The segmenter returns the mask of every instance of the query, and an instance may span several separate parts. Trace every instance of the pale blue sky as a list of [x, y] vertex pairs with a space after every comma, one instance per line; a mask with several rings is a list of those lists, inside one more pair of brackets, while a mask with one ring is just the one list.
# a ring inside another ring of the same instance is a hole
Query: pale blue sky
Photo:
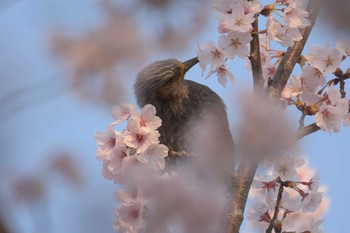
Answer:
[[[27, 172], [34, 172], [48, 153], [64, 149], [76, 154], [79, 164], [87, 178], [87, 182], [83, 189], [70, 189], [63, 185], [51, 187], [47, 208], [51, 221], [51, 233], [61, 233], [82, 232], [87, 233], [106, 232], [114, 232], [111, 226], [114, 220], [114, 209], [116, 205], [113, 196], [117, 186], [101, 177], [101, 164], [94, 157], [96, 146], [93, 136], [96, 131], [103, 130], [111, 120], [108, 108], [104, 106], [98, 107], [83, 102], [66, 90], [66, 85], [62, 76], [44, 95], [53, 97], [41, 103], [4, 120], [0, 123], [0, 144], [2, 151], [0, 169], [0, 196], [6, 195], [6, 180], [9, 176], [7, 172], [13, 168]], [[100, 22], [100, 12], [96, 10], [96, 3], [92, 0], [63, 1], [59, 0], [20, 0], [12, 2], [8, 1], [0, 5], [0, 69], [1, 95], [16, 88], [60, 74], [60, 67], [49, 55], [46, 39], [47, 31], [54, 25], [61, 25], [73, 30], [82, 31]], [[308, 156], [310, 165], [320, 172], [321, 183], [328, 186], [331, 203], [329, 213], [325, 216], [324, 232], [329, 233], [345, 232], [348, 227], [349, 194], [350, 190], [347, 186], [349, 157], [347, 141], [350, 135], [347, 127], [341, 132], [333, 135], [323, 132], [319, 132], [306, 138], [302, 142], [304, 154]], [[251, 88], [252, 82], [243, 62], [238, 61], [230, 65], [236, 78], [236, 82], [225, 89], [218, 85], [214, 77], [207, 80], [201, 78], [200, 68], [196, 67], [188, 73], [187, 77], [210, 86], [223, 97], [229, 108], [234, 135], [237, 125], [237, 97], [244, 87]], [[26, 206], [18, 206], [13, 210], [11, 202], [7, 202], [8, 216], [12, 221], [15, 233], [33, 233], [30, 214]], [[211, 16], [210, 24], [204, 32], [194, 39], [192, 48], [185, 53], [178, 55], [168, 53], [158, 57], [166, 58], [176, 56], [182, 61], [195, 55], [196, 41], [203, 43], [209, 40], [216, 40], [217, 36], [215, 16]], [[322, 45], [333, 40], [323, 23], [319, 23], [312, 35], [310, 42]], [[32, 101], [37, 102], [41, 97], [40, 93], [32, 93], [24, 106]], [[95, 216], [103, 216], [97, 220]], [[130, 102], [135, 102], [131, 97]]]

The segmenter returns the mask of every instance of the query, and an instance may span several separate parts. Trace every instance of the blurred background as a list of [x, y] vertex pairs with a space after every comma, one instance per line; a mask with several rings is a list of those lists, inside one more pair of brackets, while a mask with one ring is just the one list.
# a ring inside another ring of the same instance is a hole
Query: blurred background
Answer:
[[[198, 43], [204, 43], [210, 40], [217, 41], [217, 21], [209, 0], [77, 0], [73, 1], [55, 0], [0, 0], [0, 209], [0, 233], [59, 233], [82, 232], [86, 233], [113, 232], [114, 210], [117, 204], [113, 196], [118, 187], [101, 175], [102, 165], [95, 157], [96, 145], [94, 139], [95, 132], [104, 130], [107, 124], [111, 122], [110, 107], [122, 103], [135, 103], [132, 86], [138, 71], [147, 64], [157, 59], [176, 58], [184, 60], [194, 57]], [[344, 232], [347, 226], [349, 203], [349, 189], [346, 184], [350, 159], [347, 143], [350, 133], [346, 127], [341, 133], [333, 135], [321, 132], [310, 136], [302, 141], [303, 151], [310, 163], [321, 174], [321, 183], [328, 186], [331, 203], [324, 225], [325, 232]], [[252, 83], [250, 74], [244, 67], [246, 62], [237, 60], [230, 64], [236, 80], [225, 89], [219, 85], [215, 77], [203, 80], [199, 67], [195, 67], [187, 74], [187, 78], [208, 85], [224, 99], [228, 107], [233, 136], [239, 125], [238, 98], [244, 90], [251, 90]], [[329, 21], [334, 10], [329, 12], [318, 22], [309, 42], [323, 45], [327, 43], [333, 45], [333, 39], [346, 37], [349, 27], [347, 19], [336, 17]], [[300, 115], [295, 111], [288, 111], [296, 123]]]

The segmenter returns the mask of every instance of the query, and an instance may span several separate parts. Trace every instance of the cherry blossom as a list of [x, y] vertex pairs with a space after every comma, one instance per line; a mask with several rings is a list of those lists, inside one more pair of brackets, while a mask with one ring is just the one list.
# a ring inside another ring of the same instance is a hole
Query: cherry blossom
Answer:
[[274, 19], [274, 17], [270, 16], [269, 15], [267, 22], [267, 46], [270, 47], [270, 40], [274, 40], [279, 43], [283, 46], [293, 46], [295, 41], [300, 41], [302, 38], [302, 36], [299, 30], [300, 29], [291, 28], [285, 25], [283, 25]]
[[234, 59], [236, 55], [243, 59], [249, 56], [249, 50], [250, 50], [248, 46], [249, 43], [252, 39], [251, 35], [248, 33], [230, 32], [226, 35], [222, 35], [219, 39], [219, 43], [218, 41], [219, 46], [223, 51], [225, 55], [231, 59]]
[[278, 188], [279, 186], [276, 180], [276, 176], [270, 175], [266, 175], [262, 176], [258, 176], [253, 182], [253, 187], [259, 190], [264, 193], [269, 192], [273, 192], [275, 195]]
[[302, 200], [301, 210], [304, 212], [312, 212], [316, 211], [320, 204], [322, 199], [323, 194], [322, 192], [312, 191]]
[[318, 173], [317, 173], [307, 182], [301, 182], [301, 184], [305, 185], [309, 188], [307, 189], [314, 191], [319, 189], [319, 183], [320, 177]]
[[254, 14], [255, 13], [249, 13], [245, 14], [245, 10], [243, 6], [240, 5], [236, 5], [232, 12], [232, 14], [221, 14], [219, 17], [220, 24], [219, 28], [225, 28], [229, 31], [233, 31], [242, 32], [244, 33], [249, 32], [253, 29], [251, 24], [255, 21]]
[[107, 167], [113, 174], [118, 175], [120, 174], [122, 166], [123, 160], [125, 158], [128, 156], [130, 156], [130, 149], [125, 146], [126, 145], [121, 142], [122, 140], [122, 138], [118, 138], [118, 142], [113, 155], [110, 160]]
[[149, 129], [154, 130], [158, 129], [161, 125], [161, 119], [157, 116], [156, 115], [156, 110], [154, 106], [149, 104], [144, 106], [141, 112], [140, 123], [140, 125], [144, 127], [148, 127]]
[[340, 124], [343, 119], [343, 117], [341, 113], [337, 107], [330, 105], [325, 104], [327, 103], [322, 103], [322, 104], [318, 112], [315, 116], [317, 126], [319, 126], [322, 130], [335, 133], [340, 131]]
[[123, 132], [122, 135], [124, 142], [128, 147], [135, 148], [137, 151], [137, 153], [141, 153], [145, 151], [149, 145], [153, 144], [157, 144], [160, 140], [158, 139], [160, 135], [158, 131], [152, 131], [146, 130], [140, 126], [139, 119], [138, 120], [137, 117], [129, 120], [127, 128], [129, 130]]
[[118, 227], [118, 225], [123, 226], [121, 227], [125, 228], [131, 233], [131, 232], [136, 233], [140, 232], [142, 226], [142, 222], [143, 218], [142, 217], [144, 209], [144, 207], [142, 203], [138, 202], [133, 202], [131, 203], [125, 203], [116, 209], [116, 216], [117, 214], [119, 222], [114, 226]]
[[219, 66], [225, 62], [225, 57], [223, 52], [222, 49], [216, 47], [215, 43], [211, 41], [210, 41], [203, 45], [203, 50], [199, 45], [198, 48], [197, 53], [199, 61], [200, 66], [202, 69], [203, 73], [205, 72], [207, 65], [210, 65], [210, 69], [212, 70], [216, 67]]
[[289, 27], [294, 28], [303, 28], [309, 26], [310, 24], [309, 20], [307, 19], [308, 17], [308, 12], [304, 10], [302, 10], [296, 0], [295, 2], [290, 2], [287, 8], [284, 9], [283, 13], [284, 13], [283, 17], [284, 19], [287, 23]]
[[235, 2], [238, 6], [239, 5], [243, 6], [245, 14], [251, 13], [256, 14], [260, 12], [263, 8], [263, 7], [259, 0], [246, 1], [244, 0], [235, 0]]
[[311, 66], [304, 66], [301, 72], [301, 77], [302, 83], [303, 89], [302, 87], [303, 92], [307, 91], [305, 92], [313, 93], [316, 91], [317, 87], [322, 86], [326, 84], [326, 78], [324, 74], [322, 73], [317, 69]]
[[303, 158], [294, 156], [286, 156], [288, 157], [283, 157], [276, 159], [276, 161], [274, 163], [274, 174], [275, 172], [277, 176], [281, 177], [281, 179], [286, 180], [292, 180], [296, 178], [297, 177], [296, 168], [300, 167], [301, 166], [305, 163], [305, 160]]
[[122, 105], [112, 108], [112, 117], [116, 120], [120, 121], [127, 120], [131, 114], [135, 112], [136, 110], [134, 105], [130, 104], [122, 104]]
[[301, 91], [301, 87], [302, 87], [301, 81], [297, 76], [293, 75], [292, 75], [290, 79], [290, 83], [288, 84], [282, 93], [282, 98], [287, 99], [291, 98], [292, 97], [296, 97], [302, 93]]
[[164, 145], [160, 144], [153, 144], [149, 146], [148, 146], [146, 150], [139, 156], [138, 155], [138, 159], [140, 162], [147, 163], [150, 167], [151, 169], [156, 171], [159, 170], [164, 169], [165, 165], [165, 160], [164, 158], [168, 156], [168, 149], [169, 148]]
[[311, 227], [306, 230], [301, 233], [323, 233], [323, 232], [320, 228], [321, 224], [325, 221], [321, 220], [317, 220], [319, 221], [312, 221], [310, 225], [310, 226]]
[[268, 212], [269, 208], [264, 202], [258, 202], [253, 204], [248, 213], [247, 218], [252, 221], [264, 221], [266, 217], [263, 215]]
[[331, 104], [335, 105], [339, 100], [340, 102], [341, 96], [341, 95], [338, 89], [337, 91], [333, 86], [332, 84], [329, 88], [328, 86], [327, 93], [328, 100], [329, 100]]
[[221, 13], [227, 14], [231, 14], [233, 10], [234, 1], [233, 3], [233, 1], [221, 0], [215, 0], [213, 4], [213, 8], [217, 11]]
[[130, 184], [125, 187], [117, 192], [116, 192], [115, 196], [118, 201], [124, 203], [131, 203], [138, 202], [138, 201], [144, 204], [147, 202], [145, 197], [140, 187], [136, 185], [132, 184]]
[[346, 40], [337, 40], [335, 41], [336, 45], [336, 48], [341, 52], [343, 56], [350, 56], [350, 39]]
[[277, 65], [276, 64], [266, 63], [262, 65], [263, 72], [263, 76], [266, 84], [267, 80], [268, 82], [268, 79], [273, 77], [274, 76], [277, 69]]
[[100, 160], [105, 159], [110, 161], [113, 153], [116, 146], [116, 140], [119, 135], [117, 134], [120, 134], [116, 131], [108, 127], [106, 132], [99, 132], [95, 134], [96, 144], [97, 142], [98, 148], [96, 154], [97, 154], [97, 158]]
[[340, 66], [342, 59], [342, 55], [339, 51], [339, 50], [334, 48], [330, 48], [328, 45], [322, 48], [314, 45], [309, 48], [311, 49], [310, 50], [309, 55], [306, 56], [308, 63], [319, 70], [323, 73], [332, 73]]
[[226, 87], [227, 81], [228, 78], [232, 83], [234, 81], [234, 77], [232, 73], [227, 69], [225, 65], [220, 65], [222, 66], [218, 66], [215, 70], [213, 70], [210, 72], [208, 74], [205, 78], [206, 79], [210, 77], [212, 75], [216, 73], [217, 74], [219, 83], [224, 87]]

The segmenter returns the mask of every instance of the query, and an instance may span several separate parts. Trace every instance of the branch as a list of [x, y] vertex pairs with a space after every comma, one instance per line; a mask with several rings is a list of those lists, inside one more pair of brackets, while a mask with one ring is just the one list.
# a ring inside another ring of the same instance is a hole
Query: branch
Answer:
[[262, 89], [264, 85], [264, 80], [263, 76], [261, 59], [260, 46], [259, 36], [258, 21], [258, 14], [254, 17], [256, 18], [252, 25], [253, 28], [252, 33], [252, 40], [250, 43], [250, 55], [249, 57], [251, 64], [253, 76], [254, 89], [262, 90]]
[[309, 36], [316, 21], [317, 16], [319, 11], [320, 5], [319, 1], [315, 0], [310, 0], [309, 6], [306, 8], [309, 13], [309, 20], [311, 25], [301, 30], [302, 38], [298, 43], [297, 41], [293, 47], [289, 47], [286, 53], [278, 67], [276, 72], [273, 78], [271, 86], [269, 92], [270, 97], [277, 99], [279, 99], [283, 90], [284, 89], [293, 70], [302, 53]]
[[5, 222], [2, 222], [1, 218], [0, 221], [0, 233], [9, 233], [8, 229], [7, 228], [4, 223]]
[[301, 127], [296, 131], [295, 136], [296, 134], [296, 139], [298, 140], [308, 135], [318, 131], [319, 129], [320, 131], [320, 127], [317, 126], [316, 123], [312, 123], [314, 124], [311, 124], [307, 126]]
[[[227, 233], [239, 233], [239, 230], [244, 218], [244, 211], [249, 191], [259, 164], [258, 160], [251, 156], [246, 156], [241, 163], [236, 175], [232, 179], [232, 191], [231, 189], [232, 196], [228, 218]], [[269, 89], [269, 94], [278, 100], [290, 76], [295, 65], [300, 57], [304, 47], [317, 18], [319, 7], [315, 0], [311, 0], [311, 1], [308, 7], [309, 15], [311, 26], [305, 28], [301, 31], [303, 38], [301, 41], [295, 43], [295, 45], [287, 50], [286, 54], [282, 60], [272, 81], [272, 85]], [[263, 85], [262, 67], [261, 62], [260, 47], [258, 31], [258, 21], [257, 18], [252, 25], [253, 29], [252, 38], [250, 59], [252, 66], [254, 85], [254, 89], [256, 90]], [[306, 130], [303, 135], [303, 136], [308, 134]]]
[[251, 185], [255, 176], [255, 173], [259, 165], [259, 161], [252, 156], [246, 155], [248, 156], [244, 157], [237, 172], [232, 178], [232, 188], [231, 193], [233, 194], [231, 200], [229, 213], [228, 218], [228, 223], [226, 233], [239, 233], [239, 230], [244, 218], [244, 212], [247, 199]]
[[265, 232], [266, 233], [272, 233], [273, 227], [274, 229], [275, 221], [276, 221], [278, 216], [279, 210], [281, 204], [283, 191], [284, 191], [284, 185], [280, 178], [278, 176], [277, 181], [280, 185], [279, 189], [276, 203], [274, 211], [274, 214], [272, 220], [271, 220], [269, 225]]

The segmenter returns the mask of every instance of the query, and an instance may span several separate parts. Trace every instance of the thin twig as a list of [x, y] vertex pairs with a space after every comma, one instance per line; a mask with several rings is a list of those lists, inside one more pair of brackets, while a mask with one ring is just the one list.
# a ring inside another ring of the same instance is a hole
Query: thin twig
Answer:
[[299, 129], [305, 127], [305, 119], [306, 115], [305, 112], [302, 112], [301, 118], [299, 120]]
[[274, 212], [273, 218], [272, 218], [268, 227], [265, 232], [266, 233], [272, 233], [272, 229], [274, 228], [275, 220], [276, 222], [279, 213], [279, 209], [281, 204], [283, 191], [284, 191], [284, 187], [283, 183], [279, 177], [277, 179], [277, 184], [278, 182], [280, 186], [279, 189], [278, 194], [275, 207]]
[[316, 123], [312, 123], [314, 124], [307, 125], [309, 126], [301, 127], [296, 131], [295, 136], [296, 134], [296, 139], [298, 140], [308, 135], [318, 131], [319, 129], [320, 131], [320, 127], [317, 126]]
[[346, 97], [345, 86], [344, 75], [340, 77], [340, 88], [341, 98], [345, 98]]
[[301, 55], [309, 36], [316, 21], [320, 6], [319, 2], [316, 0], [311, 0], [307, 9], [309, 13], [309, 20], [311, 25], [301, 30], [302, 38], [300, 41], [296, 42], [293, 47], [289, 47], [277, 69], [277, 70], [273, 78], [272, 85], [269, 89], [269, 96], [275, 99], [279, 99], [283, 90], [284, 89], [293, 70]]

